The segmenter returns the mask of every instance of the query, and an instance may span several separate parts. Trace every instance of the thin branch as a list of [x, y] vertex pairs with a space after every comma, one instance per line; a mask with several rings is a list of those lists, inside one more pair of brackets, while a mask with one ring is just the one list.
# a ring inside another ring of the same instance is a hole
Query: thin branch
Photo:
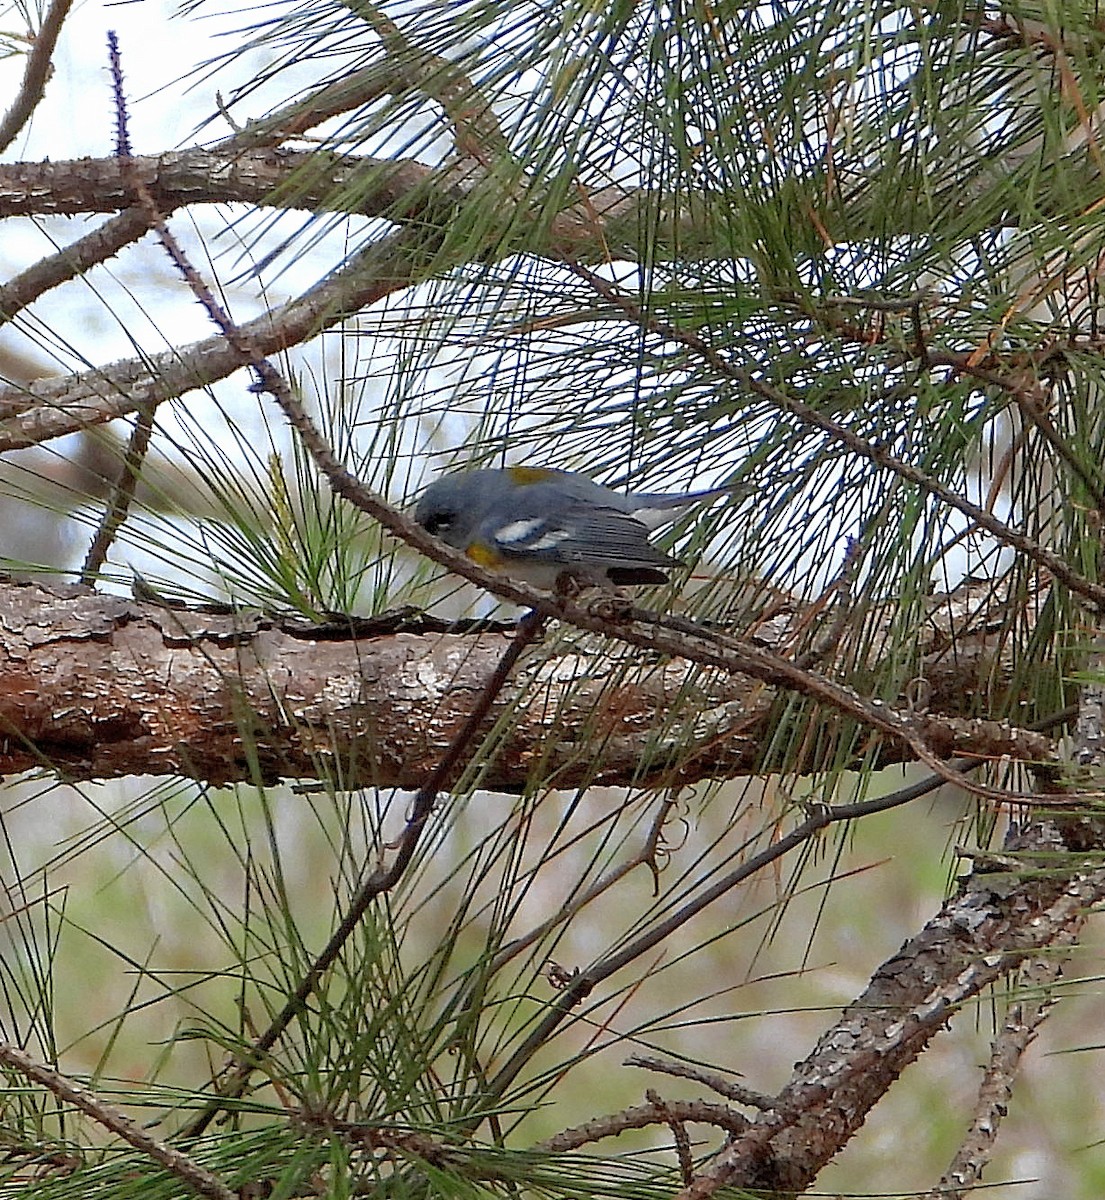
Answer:
[[[106, 560], [111, 546], [129, 511], [149, 448], [156, 414], [156, 404], [141, 405], [130, 434], [119, 476], [112, 488], [111, 495], [81, 568], [80, 582], [88, 587], [93, 585]], [[127, 122], [127, 115], [122, 86], [122, 70], [115, 33], [110, 31], [108, 37], [115, 102], [117, 139], [116, 152], [126, 170], [131, 161], [131, 152]], [[164, 224], [161, 214], [143, 199], [142, 207], [151, 223]]]
[[489, 968], [490, 974], [498, 971], [527, 948], [543, 938], [551, 930], [570, 921], [580, 912], [622, 879], [642, 865], [648, 865], [657, 870], [656, 862], [665, 823], [674, 804], [673, 800], [664, 800], [661, 805], [643, 845], [639, 851], [611, 870], [559, 909], [555, 914], [526, 933], [503, 946], [494, 957]]
[[671, 1106], [654, 1089], [647, 1089], [645, 1098], [662, 1114], [673, 1135], [677, 1159], [680, 1170], [680, 1176], [685, 1186], [694, 1180], [694, 1165], [690, 1139], [687, 1133], [684, 1119], [675, 1113]]
[[52, 71], [52, 56], [63, 24], [72, 5], [72, 0], [52, 0], [39, 30], [34, 36], [19, 92], [0, 124], [0, 152], [5, 151], [30, 118], [43, 96]]
[[[82, 237], [53, 254], [45, 257], [0, 285], [0, 322], [9, 322], [21, 311], [46, 292], [82, 274], [92, 267], [104, 262], [125, 246], [140, 239], [149, 229], [149, 218], [140, 206], [125, 210]], [[1, 389], [9, 394], [13, 389]]]
[[633, 1054], [624, 1061], [624, 1065], [657, 1072], [698, 1082], [730, 1100], [763, 1111], [771, 1110], [775, 1102], [775, 1098], [721, 1077], [717, 1072], [705, 1069], [694, 1064], [678, 1062], [649, 1055]]
[[883, 447], [864, 438], [836, 420], [763, 380], [758, 374], [735, 365], [698, 335], [654, 318], [612, 284], [581, 264], [566, 259], [571, 270], [643, 329], [686, 346], [705, 360], [719, 375], [736, 381], [773, 405], [826, 434], [856, 454], [914, 484], [972, 520], [978, 527], [1037, 562], [1075, 593], [1091, 601], [1100, 609], [1105, 609], [1105, 587], [1086, 578], [1075, 570], [1060, 556], [998, 519], [989, 511], [971, 502], [940, 481], [892, 454]]
[[60, 1100], [77, 1108], [99, 1124], [160, 1165], [178, 1179], [190, 1191], [213, 1200], [235, 1200], [237, 1195], [216, 1176], [187, 1155], [146, 1133], [137, 1123], [93, 1093], [90, 1089], [63, 1075], [54, 1069], [33, 1059], [24, 1050], [5, 1042], [0, 1042], [0, 1062], [47, 1089]]
[[632, 1107], [610, 1115], [599, 1117], [580, 1125], [563, 1131], [537, 1144], [534, 1149], [541, 1151], [565, 1152], [634, 1129], [669, 1123], [671, 1119], [714, 1125], [732, 1134], [745, 1133], [749, 1126], [748, 1118], [723, 1105], [702, 1100], [686, 1101], [675, 1100]]
[[961, 1143], [939, 1184], [928, 1193], [923, 1200], [961, 1200], [980, 1183], [1008, 1108], [1022, 1058], [1056, 1001], [1046, 990], [1061, 977], [1062, 963], [1058, 953], [1031, 962], [1025, 967], [1021, 984], [1044, 992], [1038, 996], [1018, 1001], [1010, 1006], [1002, 1026], [992, 1046], [990, 1059], [980, 1085], [974, 1114]]
[[131, 431], [120, 472], [112, 488], [111, 496], [85, 557], [80, 573], [80, 583], [92, 587], [106, 561], [109, 550], [130, 508], [150, 445], [156, 409], [154, 405], [146, 405], [140, 409]]
[[[342, 78], [325, 83], [306, 96], [266, 116], [247, 121], [245, 125], [216, 146], [215, 150], [236, 152], [279, 144], [284, 140], [302, 135], [312, 128], [346, 112], [372, 104], [395, 90], [395, 78], [391, 63], [375, 62]], [[226, 106], [220, 106], [224, 116]]]
[[[333, 934], [267, 1029], [253, 1043], [244, 1062], [221, 1085], [218, 1098], [207, 1105], [182, 1131], [184, 1139], [198, 1138], [225, 1105], [226, 1100], [241, 1095], [251, 1075], [304, 1007], [360, 922], [374, 898], [396, 886], [410, 864], [440, 791], [477, 740], [477, 735], [522, 653], [542, 637], [548, 617], [535, 609], [522, 618], [511, 641], [453, 739], [411, 802], [410, 815], [390, 866], [378, 868], [360, 885]], [[140, 205], [145, 209], [164, 249], [223, 336], [256, 372], [260, 381], [258, 388], [271, 394], [285, 412], [311, 424], [282, 375], [239, 328], [197, 272], [165, 222], [149, 189], [135, 176], [130, 180]], [[108, 34], [119, 119], [120, 154], [129, 168], [119, 57], [114, 32]]]

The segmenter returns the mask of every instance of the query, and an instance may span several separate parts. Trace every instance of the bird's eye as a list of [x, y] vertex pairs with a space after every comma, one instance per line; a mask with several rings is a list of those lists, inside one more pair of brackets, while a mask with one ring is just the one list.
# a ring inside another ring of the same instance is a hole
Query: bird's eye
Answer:
[[453, 523], [453, 514], [446, 512], [431, 513], [423, 523], [424, 528], [432, 535], [439, 536], [443, 531], [448, 530]]

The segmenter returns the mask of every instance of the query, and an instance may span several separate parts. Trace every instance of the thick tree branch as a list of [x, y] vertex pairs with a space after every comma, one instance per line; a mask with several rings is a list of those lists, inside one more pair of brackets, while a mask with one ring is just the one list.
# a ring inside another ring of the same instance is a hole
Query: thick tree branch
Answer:
[[[232, 141], [218, 149], [194, 148], [132, 158], [134, 177], [149, 190], [163, 213], [188, 205], [239, 202], [263, 206], [361, 214], [424, 226], [428, 206], [450, 203], [454, 187], [469, 188], [486, 176], [468, 159], [461, 173], [451, 168], [436, 169], [412, 160], [343, 155], [319, 149], [241, 148]], [[0, 217], [26, 215], [68, 215], [115, 212], [133, 204], [133, 193], [116, 158], [84, 159], [0, 164]], [[549, 229], [550, 247], [584, 261], [601, 261], [612, 250], [635, 258], [638, 226], [645, 215], [671, 203], [658, 193], [610, 186], [587, 193], [586, 199], [567, 207], [554, 218]], [[692, 213], [683, 217], [690, 238]]]
[[[398, 632], [385, 620], [319, 628], [247, 612], [231, 615], [170, 609], [68, 587], [10, 583], [0, 588], [0, 728], [0, 773], [52, 766], [75, 780], [141, 774], [177, 774], [221, 784], [263, 778], [320, 778], [339, 763], [348, 786], [418, 786], [439, 755], [442, 742], [463, 718], [473, 689], [481, 686], [502, 653], [503, 633]], [[681, 661], [611, 654], [598, 641], [591, 650], [532, 656], [497, 711], [514, 714], [484, 767], [483, 786], [506, 791], [524, 788], [536, 763], [547, 783], [568, 788], [593, 783], [670, 785], [753, 772], [777, 722], [775, 690], [746, 677]], [[929, 713], [913, 718], [930, 746], [947, 760], [961, 754], [1041, 760], [1052, 755], [1051, 740], [998, 722], [974, 720], [954, 707], [981, 678], [1001, 679], [1003, 668], [981, 634], [955, 643], [954, 650], [934, 635], [923, 670], [932, 688]], [[883, 762], [910, 759], [906, 745], [886, 739]], [[673, 725], [670, 708], [677, 699], [687, 706], [686, 720]]]

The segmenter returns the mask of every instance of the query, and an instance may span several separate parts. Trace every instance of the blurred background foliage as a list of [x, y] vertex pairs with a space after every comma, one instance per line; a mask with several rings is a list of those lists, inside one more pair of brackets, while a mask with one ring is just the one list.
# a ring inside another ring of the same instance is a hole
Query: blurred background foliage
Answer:
[[[1099, 132], [1105, 29], [1095, 4], [699, 3], [280, 2], [261, 7], [206, 1], [181, 7], [89, 5], [72, 15], [42, 107], [7, 159], [108, 153], [112, 117], [101, 64], [86, 49], [111, 24], [121, 35], [137, 153], [229, 139], [295, 104], [312, 113], [324, 88], [349, 84], [363, 97], [281, 143], [372, 162], [306, 212], [317, 172], [291, 177], [272, 206], [194, 206], [172, 226], [241, 322], [297, 294], [356, 256], [402, 247], [403, 285], [280, 361], [350, 469], [401, 504], [436, 470], [465, 463], [542, 462], [586, 471], [615, 486], [740, 485], [734, 497], [677, 529], [673, 544], [691, 565], [644, 601], [743, 631], [782, 594], [810, 602], [830, 587], [854, 542], [858, 572], [833, 671], [892, 701], [915, 676], [931, 597], [974, 577], [993, 591], [987, 617], [1010, 670], [975, 680], [974, 711], [1027, 723], [1066, 705], [1085, 632], [1071, 596], [946, 500], [884, 468], [806, 414], [816, 413], [1096, 575], [1103, 454], [1099, 296], [1102, 176]], [[403, 886], [374, 908], [310, 1016], [281, 1044], [240, 1125], [224, 1128], [226, 1170], [269, 1159], [290, 1193], [315, 1171], [338, 1196], [350, 1169], [283, 1121], [289, 1107], [458, 1128], [479, 1109], [482, 1079], [510, 1056], [555, 993], [543, 973], [607, 955], [801, 818], [806, 801], [878, 794], [901, 783], [901, 772], [859, 771], [869, 732], [794, 700], [766, 752], [771, 778], [699, 788], [678, 797], [658, 878], [643, 867], [502, 967], [494, 957], [636, 848], [657, 812], [658, 797], [590, 789], [567, 795], [535, 783], [521, 798], [464, 791], [444, 799]], [[212, 790], [165, 779], [69, 788], [46, 775], [4, 785], [3, 1032], [147, 1114], [176, 1109], [284, 1002], [360, 875], [402, 827], [406, 796], [344, 791], [339, 772], [312, 788]], [[758, 1090], [778, 1087], [834, 1013], [935, 909], [957, 865], [951, 846], [994, 837], [994, 821], [961, 797], [941, 796], [831, 834], [698, 918], [594, 998], [498, 1101], [504, 1146], [523, 1147], [564, 1127], [635, 1102], [656, 1079], [618, 1065], [630, 1049], [660, 1050], [741, 1073]], [[133, 568], [165, 593], [305, 612], [380, 612], [411, 601], [445, 614], [491, 613], [495, 602], [431, 569], [337, 501], [244, 371], [161, 404], [137, 497], [99, 579], [103, 589], [129, 590]], [[1102, 1193], [1098, 961], [1092, 942], [1079, 949], [1060, 1009], [1030, 1059], [994, 1169], [995, 1195], [1097, 1199]], [[156, 245], [143, 242], [45, 297], [4, 324], [4, 375], [18, 384], [185, 344], [211, 332]], [[896, 1195], [931, 1186], [956, 1148], [1003, 995], [960, 1016], [818, 1183], [825, 1192]], [[67, 574], [77, 571], [118, 469], [128, 423], [117, 421], [0, 461], [6, 566]], [[534, 1191], [670, 1195], [676, 1177], [664, 1130], [624, 1136], [590, 1171], [528, 1181]], [[86, 223], [46, 216], [6, 220], [0, 250], [9, 277], [86, 230]], [[8, 1137], [70, 1144], [96, 1135], [40, 1098], [8, 1091]], [[371, 198], [398, 161], [425, 167], [421, 190], [380, 211]], [[94, 1172], [39, 1179], [41, 1195], [91, 1194]], [[36, 29], [39, 13], [12, 7], [7, 25]], [[663, 1079], [665, 1097], [702, 1090]], [[126, 1187], [106, 1159], [103, 1187]]]

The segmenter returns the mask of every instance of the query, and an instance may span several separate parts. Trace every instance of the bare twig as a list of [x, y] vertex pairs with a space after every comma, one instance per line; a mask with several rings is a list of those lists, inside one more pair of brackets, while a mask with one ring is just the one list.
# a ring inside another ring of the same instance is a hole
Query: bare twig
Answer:
[[654, 1089], [647, 1089], [646, 1098], [662, 1115], [672, 1132], [682, 1181], [686, 1187], [694, 1178], [694, 1164], [690, 1141], [684, 1120], [673, 1111], [666, 1101]]
[[[302, 135], [312, 128], [341, 114], [373, 103], [394, 90], [393, 72], [388, 62], [374, 62], [340, 79], [329, 81], [303, 97], [268, 115], [248, 121], [218, 146], [219, 150], [239, 151], [277, 145], [283, 141]], [[233, 126], [228, 108], [220, 96], [219, 113]]]
[[[157, 404], [147, 404], [139, 407], [130, 435], [119, 475], [112, 489], [110, 498], [81, 568], [80, 582], [91, 587], [106, 561], [111, 546], [129, 510], [150, 444]], [[116, 153], [126, 168], [132, 163], [126, 109], [122, 86], [122, 71], [115, 34], [111, 32], [108, 36], [116, 114]], [[142, 205], [151, 223], [164, 221], [160, 213], [144, 200]]]
[[622, 879], [642, 865], [648, 865], [657, 870], [656, 862], [664, 826], [674, 802], [666, 799], [661, 805], [641, 849], [622, 862], [560, 908], [555, 914], [526, 933], [503, 946], [494, 957], [489, 970], [494, 973], [559, 925], [566, 923]]
[[105, 562], [111, 545], [129, 510], [149, 447], [154, 423], [155, 406], [147, 405], [140, 409], [133, 425], [119, 475], [112, 488], [111, 497], [84, 559], [80, 574], [80, 582], [91, 587]]
[[213, 1200], [235, 1200], [236, 1194], [215, 1175], [178, 1150], [152, 1137], [126, 1115], [94, 1094], [91, 1090], [50, 1067], [31, 1058], [25, 1051], [6, 1042], [0, 1042], [0, 1062], [47, 1089], [60, 1100], [77, 1108], [99, 1124], [160, 1165], [181, 1181], [190, 1191]]
[[537, 1144], [535, 1150], [561, 1152], [577, 1149], [585, 1145], [610, 1137], [616, 1136], [630, 1129], [639, 1129], [676, 1120], [714, 1125], [732, 1134], [743, 1133], [749, 1128], [748, 1119], [724, 1105], [700, 1100], [690, 1101], [672, 1100], [659, 1105], [651, 1103], [626, 1109], [620, 1112], [596, 1118], [583, 1124], [563, 1131]]
[[775, 1098], [753, 1090], [722, 1077], [719, 1073], [705, 1069], [694, 1064], [678, 1062], [650, 1055], [634, 1054], [626, 1059], [624, 1065], [653, 1071], [698, 1082], [731, 1100], [766, 1112], [773, 1107]]

